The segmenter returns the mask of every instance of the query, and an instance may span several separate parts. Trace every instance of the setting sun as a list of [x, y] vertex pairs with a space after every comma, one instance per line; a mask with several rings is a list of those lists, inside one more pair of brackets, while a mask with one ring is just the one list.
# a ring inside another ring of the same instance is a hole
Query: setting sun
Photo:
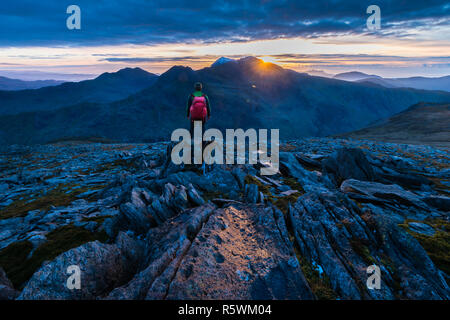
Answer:
[[266, 63], [272, 63], [277, 64], [277, 60], [273, 57], [269, 56], [264, 56], [259, 58], [264, 61]]

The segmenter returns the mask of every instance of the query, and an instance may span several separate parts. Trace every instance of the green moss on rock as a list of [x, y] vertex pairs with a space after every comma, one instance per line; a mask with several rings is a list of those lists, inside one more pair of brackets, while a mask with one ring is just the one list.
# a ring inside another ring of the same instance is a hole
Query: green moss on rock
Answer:
[[270, 185], [267, 185], [263, 183], [252, 175], [247, 175], [244, 179], [245, 184], [254, 184], [258, 186], [258, 190], [264, 194], [266, 196], [272, 195], [271, 194], [270, 189]]
[[[313, 265], [307, 258], [302, 256], [299, 251], [296, 245], [294, 245], [294, 250], [301, 267], [303, 275], [304, 275], [312, 291], [316, 297], [320, 300], [335, 300], [337, 297], [337, 295], [333, 289], [329, 277], [324, 273], [320, 274], [318, 267]], [[294, 241], [293, 237], [291, 240]]]
[[46, 235], [47, 241], [37, 248], [30, 257], [33, 246], [29, 241], [15, 242], [0, 251], [0, 265], [5, 271], [8, 277], [12, 282], [15, 288], [22, 288], [23, 286], [40, 267], [44, 261], [51, 261], [59, 255], [71, 249], [79, 246], [85, 243], [97, 240], [102, 242], [106, 242], [108, 238], [107, 234], [103, 231], [94, 233], [80, 227], [76, 227], [72, 225], [67, 225], [54, 230]]
[[350, 238], [350, 243], [353, 250], [359, 256], [369, 265], [376, 264], [376, 260], [371, 256], [370, 251], [368, 247], [364, 242], [362, 239], [360, 239], [352, 238], [351, 240]]
[[[450, 222], [440, 219], [429, 219], [422, 221], [418, 221], [406, 219], [403, 224], [399, 225], [417, 240], [422, 246], [436, 266], [447, 274], [447, 281], [450, 274]], [[415, 232], [409, 228], [409, 222], [416, 222], [425, 223], [434, 228], [436, 232], [433, 236], [431, 236]]]
[[17, 200], [0, 211], [0, 219], [5, 219], [25, 216], [29, 211], [36, 210], [47, 211], [52, 206], [58, 207], [59, 206], [68, 206], [72, 202], [78, 199], [77, 196], [88, 191], [102, 189], [104, 185], [92, 187], [81, 187], [77, 184], [71, 185], [61, 184], [47, 192], [32, 196], [25, 199]]

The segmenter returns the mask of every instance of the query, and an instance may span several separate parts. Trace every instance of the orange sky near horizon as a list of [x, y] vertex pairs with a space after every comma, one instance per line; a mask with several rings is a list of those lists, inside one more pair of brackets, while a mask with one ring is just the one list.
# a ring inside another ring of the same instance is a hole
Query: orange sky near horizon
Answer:
[[387, 77], [402, 77], [418, 75], [429, 76], [441, 76], [450, 74], [450, 57], [446, 56], [450, 50], [450, 39], [443, 39], [439, 34], [431, 40], [418, 36], [402, 39], [386, 37], [382, 39], [370, 35], [357, 36], [323, 37], [313, 39], [299, 38], [271, 40], [251, 41], [235, 43], [228, 42], [208, 44], [198, 43], [158, 45], [154, 46], [138, 45], [95, 46], [83, 47], [7, 47], [0, 50], [0, 76], [5, 71], [35, 71], [59, 73], [73, 73], [88, 74], [92, 77], [104, 72], [113, 72], [125, 67], [140, 67], [150, 72], [161, 74], [174, 65], [183, 65], [198, 69], [208, 66], [220, 56], [236, 58], [252, 55], [297, 71], [319, 70], [332, 74], [348, 71], [358, 71], [376, 74]]

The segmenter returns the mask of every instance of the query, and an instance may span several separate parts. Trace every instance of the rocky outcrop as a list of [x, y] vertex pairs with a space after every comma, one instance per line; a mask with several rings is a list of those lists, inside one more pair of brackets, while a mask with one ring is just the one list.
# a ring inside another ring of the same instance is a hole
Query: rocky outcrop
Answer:
[[[0, 299], [254, 299], [450, 299], [448, 246], [450, 176], [448, 166], [449, 152], [424, 146], [395, 145], [331, 139], [290, 140], [280, 154], [280, 172], [272, 176], [258, 176], [262, 163], [247, 165], [176, 166], [170, 160], [171, 143], [50, 146], [10, 147], [0, 159]], [[377, 266], [381, 273], [379, 290], [367, 287], [369, 266]], [[79, 266], [81, 288], [67, 288], [69, 266]]]
[[[387, 185], [375, 182], [358, 181], [354, 179], [350, 179], [344, 181], [341, 185], [340, 190], [345, 193], [347, 193], [356, 198], [367, 201], [372, 200], [379, 203], [387, 202], [392, 203], [397, 203], [409, 206], [415, 206], [419, 208], [425, 208], [426, 206], [421, 200], [419, 196], [396, 185]], [[365, 197], [359, 197], [356, 195], [361, 195]]]
[[[418, 242], [398, 227], [396, 223], [383, 210], [370, 206], [365, 209], [361, 209], [345, 196], [335, 192], [323, 194], [308, 193], [300, 197], [295, 205], [291, 207], [289, 215], [296, 241], [303, 255], [321, 266], [330, 279], [331, 285], [338, 295], [346, 299], [392, 299], [396, 298], [417, 299], [446, 299], [450, 297], [449, 287], [424, 250]], [[370, 290], [366, 287], [367, 269], [370, 265], [377, 265], [382, 269], [381, 290]]]
[[372, 166], [367, 159], [364, 153], [361, 149], [353, 148], [340, 148], [328, 157], [322, 160], [322, 168], [324, 173], [338, 186], [346, 179], [355, 179], [365, 181], [373, 181], [375, 177]]
[[150, 229], [146, 237], [145, 261], [144, 266], [128, 283], [116, 288], [108, 295], [107, 299], [144, 299], [147, 295], [148, 291], [153, 283], [166, 269], [172, 262], [181, 259], [202, 226], [213, 212], [215, 206], [211, 204], [205, 204], [205, 205], [189, 210], [181, 214], [177, 217], [164, 223], [156, 228]]
[[284, 225], [277, 223], [273, 209], [260, 206], [232, 205], [226, 208], [215, 210], [199, 233], [183, 259], [179, 262], [177, 271], [171, 273], [171, 282], [164, 281], [165, 295], [161, 295], [159, 290], [154, 286], [148, 291], [147, 298], [190, 299], [313, 299], [314, 297], [303, 275], [291, 244], [286, 237], [287, 232]]
[[[125, 235], [119, 235], [117, 245], [103, 244], [97, 241], [88, 243], [77, 248], [68, 251], [57, 257], [54, 261], [44, 264], [33, 276], [26, 285], [18, 299], [24, 300], [29, 299], [49, 300], [72, 299], [93, 299], [103, 296], [111, 290], [127, 281], [137, 270], [138, 263], [141, 258], [142, 250], [139, 245], [130, 238]], [[75, 265], [80, 271], [80, 289], [68, 288], [67, 283], [71, 274], [68, 268]]]

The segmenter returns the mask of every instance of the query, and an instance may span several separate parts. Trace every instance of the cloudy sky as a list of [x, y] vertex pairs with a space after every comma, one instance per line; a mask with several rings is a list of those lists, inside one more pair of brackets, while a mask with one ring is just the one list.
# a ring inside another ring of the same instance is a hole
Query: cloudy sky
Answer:
[[[71, 74], [71, 79], [80, 79], [94, 76], [106, 71], [115, 71], [127, 66], [143, 68], [151, 72], [161, 73], [174, 65], [188, 65], [195, 69], [205, 67], [220, 56], [237, 57], [253, 55], [298, 71], [319, 70], [332, 74], [354, 70], [390, 77], [403, 77], [416, 75], [441, 76], [450, 74], [450, 1], [418, 0], [379, 1], [353, 0], [348, 1], [296, 0], [225, 1], [221, 0], [200, 1], [192, 0], [131, 0], [127, 1], [105, 0], [88, 1], [82, 0], [17, 0], [0, 2], [0, 75], [21, 78], [68, 78], [59, 74]], [[377, 4], [381, 10], [381, 29], [373, 31], [366, 29], [367, 6]], [[66, 27], [67, 7], [76, 3], [81, 9], [81, 30], [70, 30]]]

